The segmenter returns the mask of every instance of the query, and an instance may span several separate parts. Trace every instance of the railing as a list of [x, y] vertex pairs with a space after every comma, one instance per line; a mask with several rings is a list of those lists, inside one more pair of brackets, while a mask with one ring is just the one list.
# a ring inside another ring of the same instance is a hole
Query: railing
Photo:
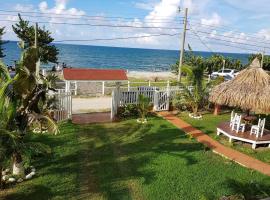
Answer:
[[[127, 91], [137, 90], [138, 87], [143, 87], [141, 86], [148, 87], [154, 87], [159, 89], [160, 90], [164, 90], [168, 88], [169, 86], [172, 90], [172, 88], [177, 88], [180, 86], [172, 86], [172, 81], [161, 81], [157, 82], [151, 81], [140, 82], [132, 81], [122, 81], [121, 84], [121, 89], [125, 89]], [[60, 90], [64, 91], [63, 90], [71, 92], [72, 95], [77, 95], [78, 93], [78, 84], [81, 82], [88, 82], [86, 81], [71, 81], [69, 82], [71, 83], [67, 84], [64, 82], [57, 82], [57, 85], [59, 89]], [[99, 87], [101, 88], [93, 93], [97, 94], [104, 95], [108, 94], [111, 94], [112, 92], [116, 87], [114, 82], [98, 81], [94, 82], [91, 83], [101, 83], [100, 86], [96, 86]], [[89, 92], [89, 94], [94, 94], [90, 92]], [[88, 94], [87, 92], [83, 94]]]
[[73, 118], [72, 117], [72, 96], [70, 92], [61, 91], [57, 91], [59, 92], [55, 94], [56, 98], [56, 108], [54, 111], [54, 117], [57, 122], [59, 122]]

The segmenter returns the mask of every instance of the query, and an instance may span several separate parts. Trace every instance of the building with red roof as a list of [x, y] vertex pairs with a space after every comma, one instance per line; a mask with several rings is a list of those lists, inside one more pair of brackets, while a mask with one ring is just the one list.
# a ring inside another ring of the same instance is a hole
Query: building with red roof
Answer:
[[126, 70], [120, 69], [93, 69], [95, 68], [90, 69], [86, 68], [87, 69], [77, 68], [67, 68], [63, 69], [63, 77], [65, 81], [65, 89], [67, 92], [70, 91], [71, 83], [75, 83], [75, 96], [77, 93], [77, 83], [80, 82], [101, 82], [102, 84], [102, 93], [104, 96], [105, 90], [105, 82], [114, 82], [116, 83], [128, 81]]
[[65, 68], [67, 69], [63, 69], [63, 75], [65, 80], [68, 81], [111, 81], [115, 82], [120, 81], [126, 81], [128, 80], [127, 75], [125, 70], [119, 69], [88, 69], [70, 68], [71, 69]]

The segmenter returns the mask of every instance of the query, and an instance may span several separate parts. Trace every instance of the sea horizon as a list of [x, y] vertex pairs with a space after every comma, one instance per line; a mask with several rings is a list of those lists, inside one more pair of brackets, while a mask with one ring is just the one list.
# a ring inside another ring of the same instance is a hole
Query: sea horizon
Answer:
[[[68, 67], [77, 68], [96, 68], [125, 69], [129, 71], [169, 71], [171, 65], [175, 64], [179, 57], [180, 50], [161, 49], [141, 48], [128, 47], [106, 46], [99, 45], [65, 44], [53, 43], [59, 50], [59, 63], [65, 63]], [[4, 47], [4, 54], [7, 56], [3, 58], [6, 65], [14, 65], [14, 61], [19, 59], [20, 54], [20, 50], [17, 44], [18, 41], [10, 41], [2, 46]], [[235, 59], [239, 59], [244, 64], [248, 64], [248, 57], [250, 54], [237, 53], [221, 52], [193, 51], [195, 55], [200, 55], [206, 58], [214, 54], [220, 54], [226, 57], [230, 57]], [[55, 64], [52, 63], [48, 64], [42, 64], [42, 68], [49, 69]]]

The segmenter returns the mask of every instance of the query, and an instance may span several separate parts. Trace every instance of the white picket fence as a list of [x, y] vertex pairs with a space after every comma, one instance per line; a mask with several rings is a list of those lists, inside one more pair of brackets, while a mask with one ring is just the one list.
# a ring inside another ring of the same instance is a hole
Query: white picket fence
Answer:
[[[112, 109], [111, 116], [112, 120], [116, 116], [118, 107], [120, 107], [131, 104], [138, 104], [139, 95], [143, 95], [149, 98], [151, 103], [153, 104], [154, 111], [162, 111], [169, 110], [169, 104], [172, 99], [179, 93], [183, 92], [183, 88], [179, 86], [174, 86], [172, 87], [166, 87], [162, 88], [152, 87], [135, 87], [131, 89], [133, 90], [128, 90], [124, 88], [115, 89], [112, 94]], [[192, 87], [188, 87], [189, 90], [192, 90]]]
[[66, 92], [61, 90], [57, 90], [59, 91], [55, 94], [56, 100], [56, 108], [54, 111], [54, 117], [57, 122], [59, 122], [67, 120], [72, 118], [72, 96], [71, 92]]

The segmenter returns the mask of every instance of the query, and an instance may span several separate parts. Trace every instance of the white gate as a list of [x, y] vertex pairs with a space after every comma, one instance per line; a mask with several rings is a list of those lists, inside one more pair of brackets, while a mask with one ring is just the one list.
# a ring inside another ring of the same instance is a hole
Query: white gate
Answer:
[[170, 101], [169, 92], [167, 91], [155, 91], [154, 100], [154, 111], [168, 111], [169, 109], [169, 105]]
[[72, 117], [72, 97], [71, 92], [66, 92], [59, 90], [58, 93], [55, 94], [56, 99], [54, 100], [56, 101], [55, 106], [56, 107], [54, 110], [54, 119], [58, 122], [59, 122], [73, 118]]

